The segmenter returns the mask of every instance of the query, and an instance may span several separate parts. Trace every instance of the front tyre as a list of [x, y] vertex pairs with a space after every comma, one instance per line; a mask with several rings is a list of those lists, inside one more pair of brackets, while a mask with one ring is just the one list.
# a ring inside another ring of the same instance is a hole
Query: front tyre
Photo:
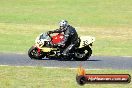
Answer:
[[38, 54], [38, 50], [37, 47], [32, 46], [28, 51], [28, 56], [32, 59], [42, 59], [43, 58], [43, 54], [39, 53]]
[[92, 49], [88, 46], [86, 47], [85, 47], [81, 49], [76, 52], [75, 53], [75, 60], [78, 61], [85, 61], [89, 59], [92, 53]]

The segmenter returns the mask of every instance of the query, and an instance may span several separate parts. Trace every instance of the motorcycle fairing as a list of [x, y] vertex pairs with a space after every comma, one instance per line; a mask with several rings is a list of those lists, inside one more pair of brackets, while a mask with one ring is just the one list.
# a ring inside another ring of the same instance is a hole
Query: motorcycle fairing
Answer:
[[45, 52], [49, 52], [53, 50], [57, 50], [57, 48], [46, 47], [42, 47], [37, 44], [35, 44], [35, 47], [39, 48], [41, 51]]
[[64, 39], [64, 35], [62, 34], [57, 34], [59, 35], [52, 36], [52, 42], [53, 44], [57, 44], [63, 41]]
[[81, 48], [87, 46], [91, 44], [95, 41], [95, 37], [87, 36], [81, 36], [80, 38], [81, 40], [79, 48]]

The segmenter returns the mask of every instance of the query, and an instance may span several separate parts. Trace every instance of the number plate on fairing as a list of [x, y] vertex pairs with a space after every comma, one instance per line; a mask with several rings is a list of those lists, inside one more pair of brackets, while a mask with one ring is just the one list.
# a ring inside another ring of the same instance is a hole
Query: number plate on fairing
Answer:
[[95, 41], [95, 37], [87, 36], [81, 36], [80, 38], [81, 40], [79, 49], [80, 48], [81, 48], [89, 45]]

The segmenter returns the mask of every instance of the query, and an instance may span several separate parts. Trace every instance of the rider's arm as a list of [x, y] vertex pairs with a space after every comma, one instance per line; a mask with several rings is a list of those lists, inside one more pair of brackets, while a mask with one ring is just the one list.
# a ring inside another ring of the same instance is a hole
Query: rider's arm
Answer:
[[60, 29], [55, 29], [57, 30], [52, 31], [52, 33], [60, 33], [64, 31]]
[[65, 46], [68, 39], [68, 36], [64, 36], [64, 41], [61, 42], [61, 45], [64, 46]]
[[[69, 38], [69, 37], [74, 36], [74, 35], [76, 31], [73, 31], [76, 29], [71, 26], [70, 25], [65, 33], [64, 37], [64, 41], [62, 41], [62, 44], [65, 44]], [[69, 42], [71, 42], [70, 40]], [[71, 30], [72, 30], [72, 31], [71, 32]]]
[[61, 43], [63, 46], [65, 44], [70, 36], [70, 32], [68, 31], [64, 33], [64, 39]]
[[56, 33], [60, 33], [64, 31], [60, 29], [55, 29], [57, 30], [49, 31], [48, 30], [48, 34]]

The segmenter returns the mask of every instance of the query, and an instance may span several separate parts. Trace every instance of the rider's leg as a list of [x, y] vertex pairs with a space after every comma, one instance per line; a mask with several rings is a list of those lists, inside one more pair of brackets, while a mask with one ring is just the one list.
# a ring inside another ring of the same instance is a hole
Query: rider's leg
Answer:
[[66, 56], [68, 56], [68, 53], [74, 50], [75, 48], [75, 44], [73, 44], [69, 45], [63, 52], [63, 55]]

